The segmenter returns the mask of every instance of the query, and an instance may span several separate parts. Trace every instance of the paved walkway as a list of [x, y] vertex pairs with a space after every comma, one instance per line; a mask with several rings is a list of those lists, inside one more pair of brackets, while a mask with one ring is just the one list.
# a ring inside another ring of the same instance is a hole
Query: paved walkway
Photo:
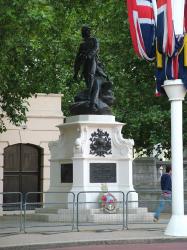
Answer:
[[[187, 248], [187, 242], [175, 242], [173, 243], [161, 243], [143, 244], [130, 244], [112, 245], [101, 245], [99, 246], [95, 245], [83, 246], [59, 248], [58, 249], [56, 248], [55, 250], [178, 250], [176, 249], [182, 250], [186, 250]], [[52, 250], [54, 249], [45, 249], [48, 250]]]
[[[151, 250], [157, 250], [157, 243], [169, 243], [173, 242], [173, 244], [180, 243], [182, 248], [170, 248], [165, 244], [166, 248], [158, 248], [161, 250], [187, 249], [187, 238], [164, 236], [165, 225], [158, 224], [151, 227], [151, 225], [143, 225], [138, 228], [135, 224], [131, 229], [119, 230], [107, 230], [109, 231], [101, 230], [93, 230], [83, 229], [79, 232], [51, 232], [35, 233], [37, 232], [29, 233], [0, 233], [0, 249], [10, 249], [14, 250], [19, 249], [29, 250], [34, 249], [45, 249], [49, 250], [53, 249], [74, 250], [87, 250], [103, 250], [107, 248], [109, 250], [115, 249], [116, 250], [130, 250], [128, 249], [137, 250], [142, 249], [149, 250], [149, 244], [145, 247], [141, 248], [137, 248], [137, 246], [141, 246], [141, 244], [145, 244], [152, 243], [156, 244], [154, 249], [151, 246]], [[131, 249], [130, 246], [127, 244], [131, 244]], [[118, 247], [114, 247], [115, 244]]]

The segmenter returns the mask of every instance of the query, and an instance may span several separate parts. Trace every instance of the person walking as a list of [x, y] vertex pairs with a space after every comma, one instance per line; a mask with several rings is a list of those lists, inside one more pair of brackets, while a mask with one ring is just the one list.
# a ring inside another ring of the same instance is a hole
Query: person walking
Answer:
[[171, 207], [172, 191], [172, 186], [171, 173], [172, 171], [171, 166], [166, 166], [166, 171], [161, 177], [161, 182], [160, 180], [161, 188], [162, 192], [159, 205], [155, 212], [153, 221], [156, 222], [159, 220], [160, 214], [165, 208], [165, 205], [166, 203], [170, 205]]

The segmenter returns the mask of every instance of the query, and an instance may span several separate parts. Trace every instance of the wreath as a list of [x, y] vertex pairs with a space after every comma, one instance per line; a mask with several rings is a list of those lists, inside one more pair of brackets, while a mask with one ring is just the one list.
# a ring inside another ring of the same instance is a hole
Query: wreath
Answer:
[[115, 196], [108, 192], [109, 193], [104, 194], [100, 197], [100, 201], [99, 201], [104, 212], [111, 213], [112, 213], [116, 212], [117, 198], [116, 200]]

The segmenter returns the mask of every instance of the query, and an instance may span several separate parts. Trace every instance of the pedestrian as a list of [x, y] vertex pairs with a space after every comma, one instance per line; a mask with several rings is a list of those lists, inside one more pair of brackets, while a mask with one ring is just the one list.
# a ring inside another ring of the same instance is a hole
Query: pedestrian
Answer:
[[160, 202], [158, 207], [155, 212], [153, 221], [156, 222], [159, 220], [160, 214], [165, 208], [166, 203], [170, 205], [171, 207], [172, 192], [172, 188], [171, 171], [172, 171], [171, 166], [166, 166], [166, 171], [161, 177], [161, 181], [160, 181], [162, 193], [160, 198]]

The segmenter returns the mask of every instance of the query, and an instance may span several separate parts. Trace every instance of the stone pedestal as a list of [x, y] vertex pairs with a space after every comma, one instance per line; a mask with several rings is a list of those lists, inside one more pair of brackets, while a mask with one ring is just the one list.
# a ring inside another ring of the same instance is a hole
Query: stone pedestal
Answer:
[[[51, 152], [50, 183], [50, 192], [73, 192], [76, 194], [83, 191], [101, 191], [101, 187], [102, 183], [106, 184], [109, 191], [123, 191], [125, 194], [129, 191], [134, 191], [132, 180], [132, 162], [133, 154], [132, 152], [134, 140], [124, 139], [121, 134], [121, 130], [124, 124], [115, 121], [115, 117], [110, 115], [80, 115], [67, 118], [65, 123], [58, 126], [60, 131], [60, 136], [58, 141], [48, 143]], [[62, 195], [56, 195], [46, 196], [46, 202], [67, 202], [68, 198], [62, 201]], [[99, 194], [91, 195], [87, 192], [84, 196], [84, 202], [95, 202]], [[137, 194], [133, 193], [132, 200], [137, 200]]]

